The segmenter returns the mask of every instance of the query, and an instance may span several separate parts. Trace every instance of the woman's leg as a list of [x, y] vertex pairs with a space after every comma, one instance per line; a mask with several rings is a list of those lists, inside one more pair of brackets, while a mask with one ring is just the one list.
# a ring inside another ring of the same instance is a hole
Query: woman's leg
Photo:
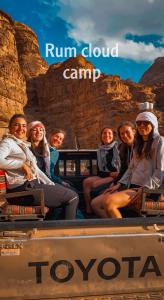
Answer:
[[93, 188], [95, 188], [101, 185], [109, 183], [113, 181], [113, 177], [107, 177], [103, 178], [99, 177], [93, 182], [92, 187]]
[[98, 179], [100, 178], [97, 176], [91, 176], [93, 177], [89, 177], [85, 179], [84, 178], [83, 185], [83, 189], [84, 199], [86, 207], [86, 211], [87, 213], [91, 213], [92, 212], [90, 204], [91, 200], [90, 193], [93, 186], [93, 183]]
[[96, 197], [97, 198], [92, 199], [91, 205], [92, 209], [96, 215], [100, 217], [101, 218], [108, 218], [108, 216], [104, 208], [104, 201], [105, 195], [103, 194]]
[[105, 210], [106, 212], [108, 217], [117, 218], [122, 218], [122, 216], [119, 210], [119, 208], [126, 206], [129, 204], [133, 196], [134, 197], [136, 195], [137, 191], [130, 189], [122, 191], [112, 194], [109, 195], [108, 193], [104, 195], [104, 204]]
[[65, 208], [65, 218], [68, 219], [75, 219], [76, 217], [76, 211], [79, 199], [78, 194], [72, 190], [68, 188], [62, 186], [62, 185], [55, 183], [55, 185], [50, 185], [35, 183], [35, 188], [40, 188], [44, 190], [44, 194], [45, 206], [54, 208], [58, 207], [62, 205], [66, 205]]

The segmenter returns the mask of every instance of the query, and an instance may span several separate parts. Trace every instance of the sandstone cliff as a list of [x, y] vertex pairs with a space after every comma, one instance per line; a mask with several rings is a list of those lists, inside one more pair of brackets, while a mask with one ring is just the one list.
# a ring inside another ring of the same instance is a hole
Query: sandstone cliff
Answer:
[[140, 80], [140, 82], [147, 85], [159, 83], [164, 83], [164, 57], [161, 57], [157, 58], [150, 68], [144, 73]]
[[17, 49], [15, 41], [15, 35], [14, 24], [10, 16], [2, 12], [0, 14], [0, 127], [6, 126], [9, 118], [15, 113], [19, 113], [23, 112], [23, 108], [27, 101], [26, 86], [26, 82], [21, 70], [19, 63]]
[[67, 136], [65, 146], [70, 147], [75, 147], [75, 136], [78, 141], [81, 148], [96, 147], [99, 140], [99, 133], [102, 127], [106, 126], [110, 126], [116, 129], [119, 123], [124, 120], [130, 120], [134, 121], [135, 117], [138, 112], [138, 103], [146, 101], [155, 102], [155, 94], [152, 87], [148, 87], [141, 84], [136, 84], [131, 81], [122, 81], [119, 76], [108, 76], [104, 74], [95, 82], [90, 79], [63, 79], [63, 71], [67, 68], [74, 68], [78, 69], [81, 68], [93, 70], [93, 65], [80, 55], [78, 57], [69, 59], [62, 63], [51, 65], [45, 74], [35, 79], [36, 96], [38, 105], [37, 110], [35, 105], [35, 104], [26, 107], [26, 113], [29, 114], [36, 109], [35, 117], [41, 116], [40, 117], [44, 123], [46, 123], [48, 129], [55, 127], [61, 127], [67, 131]]
[[30, 27], [18, 22], [13, 21], [9, 15], [2, 11], [0, 11], [0, 80], [0, 109], [0, 127], [1, 125], [0, 133], [4, 133], [2, 128], [7, 126], [9, 118], [15, 113], [23, 113], [23, 109], [28, 100], [31, 99], [34, 101], [35, 97], [35, 87], [34, 80], [31, 86], [30, 82], [31, 78], [35, 78], [40, 74], [42, 74], [46, 72], [48, 68], [48, 64], [40, 57], [37, 37]]
[[150, 68], [144, 73], [140, 80], [140, 82], [144, 84], [149, 85], [154, 88], [153, 89], [153, 90], [156, 95], [156, 103], [157, 107], [160, 111], [164, 112], [164, 57], [160, 57], [158, 58], [157, 58]]
[[15, 37], [18, 54], [19, 62], [23, 74], [26, 80], [38, 76], [39, 74], [43, 74], [47, 71], [48, 67], [48, 65], [40, 55], [39, 50], [38, 40], [36, 35], [32, 30], [31, 28], [19, 22], [15, 21], [14, 23]]

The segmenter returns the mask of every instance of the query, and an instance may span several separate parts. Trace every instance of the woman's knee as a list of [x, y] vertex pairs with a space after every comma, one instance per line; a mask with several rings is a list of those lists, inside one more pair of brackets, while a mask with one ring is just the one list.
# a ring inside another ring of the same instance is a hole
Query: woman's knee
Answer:
[[90, 187], [91, 187], [93, 182], [94, 182], [95, 178], [93, 177], [87, 177], [89, 178], [85, 178], [83, 181], [83, 188]]
[[78, 204], [79, 200], [79, 196], [78, 195], [75, 191], [71, 191], [70, 195], [69, 199], [70, 198], [68, 202], [70, 203], [73, 202]]
[[116, 206], [115, 199], [114, 195], [110, 195], [110, 196], [104, 198], [104, 199], [103, 203], [106, 211], [110, 211], [114, 209]]
[[90, 204], [92, 209], [95, 210], [95, 209], [97, 206], [97, 205], [96, 201], [92, 200]]
[[102, 199], [98, 198], [100, 199], [96, 198], [91, 201], [91, 206], [93, 210], [95, 210], [103, 205], [103, 203]]
[[96, 180], [92, 182], [91, 186], [92, 188], [96, 188], [101, 185], [101, 181], [100, 180]]

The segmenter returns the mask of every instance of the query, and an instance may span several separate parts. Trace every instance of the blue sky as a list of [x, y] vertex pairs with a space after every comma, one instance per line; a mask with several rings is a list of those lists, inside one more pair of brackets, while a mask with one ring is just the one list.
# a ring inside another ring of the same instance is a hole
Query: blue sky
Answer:
[[94, 57], [88, 58], [92, 63], [104, 73], [120, 75], [123, 80], [129, 78], [134, 81], [138, 81], [142, 75], [154, 61], [154, 59], [160, 56], [164, 56], [164, 20], [163, 16], [164, 6], [164, 0], [84, 0], [0, 0], [0, 8], [11, 15], [13, 19], [24, 23], [30, 26], [36, 33], [38, 37], [41, 55], [50, 64], [65, 60], [67, 58], [45, 57], [45, 43], [52, 43], [57, 47], [76, 47], [78, 53], [91, 42], [93, 47], [106, 48], [113, 48], [118, 42], [118, 57], [112, 58]]

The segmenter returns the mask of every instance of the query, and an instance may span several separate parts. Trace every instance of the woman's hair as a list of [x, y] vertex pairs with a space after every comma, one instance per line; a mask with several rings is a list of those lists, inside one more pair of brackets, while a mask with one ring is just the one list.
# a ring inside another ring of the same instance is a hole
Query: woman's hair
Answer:
[[108, 126], [104, 127], [103, 127], [100, 133], [100, 140], [103, 145], [102, 139], [102, 135], [105, 129], [108, 129], [112, 131], [113, 135], [113, 139], [112, 142], [114, 139], [114, 130], [110, 127], [106, 127]]
[[142, 158], [144, 155], [146, 159], [152, 158], [151, 157], [151, 148], [153, 141], [153, 129], [149, 135], [145, 148], [144, 147], [144, 141], [142, 137], [138, 132], [139, 131], [137, 131], [135, 143], [135, 147], [136, 153], [138, 158]]
[[26, 116], [23, 114], [15, 114], [10, 118], [8, 128], [10, 129], [12, 125], [13, 122], [18, 118], [23, 118], [27, 123]]
[[[27, 141], [31, 142], [31, 148], [34, 154], [38, 156], [45, 157], [46, 150], [45, 145], [45, 128], [43, 123], [39, 121], [34, 121], [28, 124], [27, 137]], [[36, 147], [35, 148], [33, 143], [32, 136], [32, 129], [33, 129], [38, 126], [41, 126], [42, 127], [44, 131], [44, 135], [41, 141], [40, 141], [38, 146]]]
[[132, 128], [132, 130], [136, 130], [136, 128], [134, 124], [132, 122], [128, 121], [125, 121], [123, 122], [118, 126], [117, 131], [118, 136], [122, 142], [122, 140], [120, 136], [120, 129], [125, 126], [128, 126]]
[[51, 145], [51, 140], [52, 136], [53, 136], [58, 133], [62, 133], [64, 136], [65, 137], [66, 136], [66, 132], [64, 130], [60, 129], [52, 129], [54, 130], [50, 131], [48, 138], [49, 145], [50, 143]]

